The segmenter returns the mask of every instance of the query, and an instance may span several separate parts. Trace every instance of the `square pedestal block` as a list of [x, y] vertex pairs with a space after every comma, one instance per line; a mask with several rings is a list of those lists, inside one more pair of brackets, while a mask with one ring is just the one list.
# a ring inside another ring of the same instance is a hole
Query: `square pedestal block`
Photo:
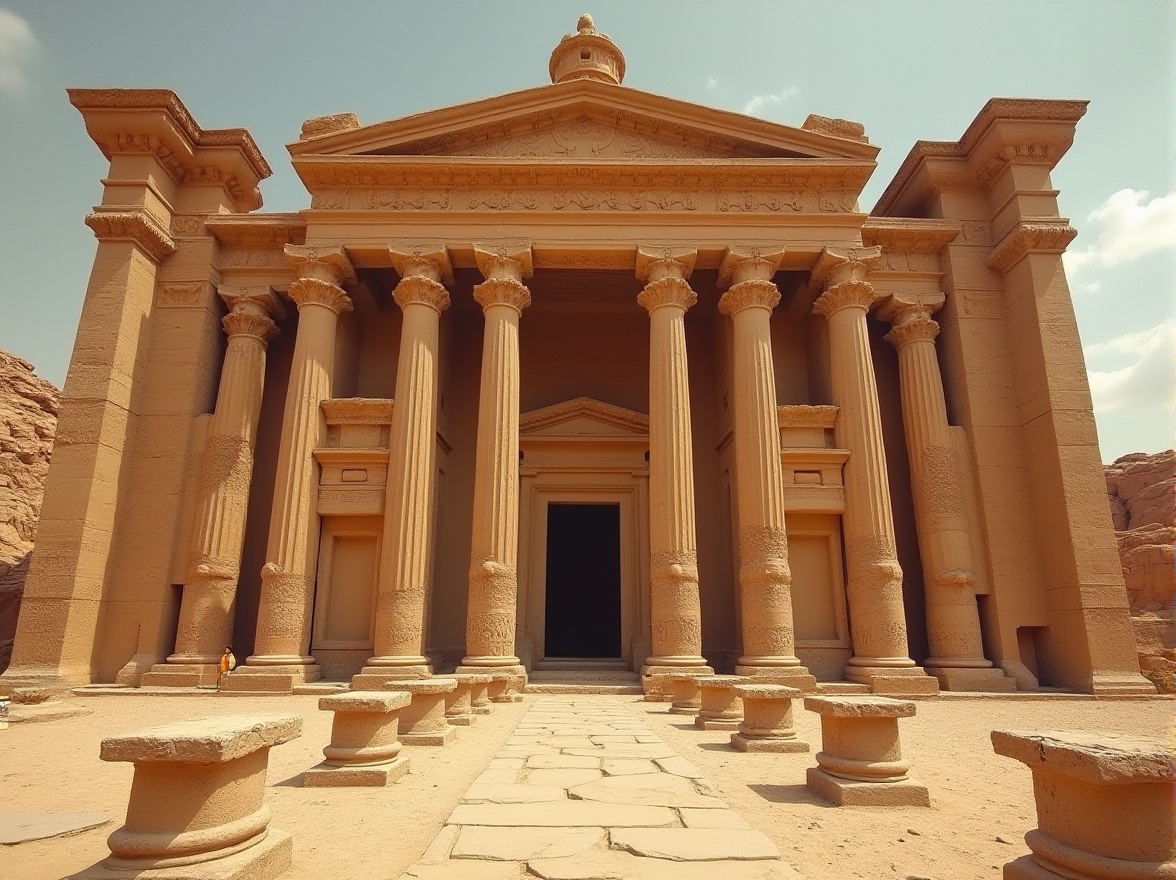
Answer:
[[942, 690], [953, 692], [971, 692], [1004, 693], [1014, 692], [1018, 689], [1015, 679], [1006, 676], [1002, 670], [995, 668], [943, 668], [928, 667], [927, 671], [938, 680]]
[[148, 869], [113, 869], [100, 864], [72, 876], [68, 880], [275, 880], [287, 872], [292, 864], [293, 840], [291, 835], [277, 830], [270, 830], [264, 840], [244, 851], [210, 862], [170, 868]]
[[411, 694], [411, 703], [401, 711], [399, 722], [399, 740], [405, 744], [421, 746], [444, 746], [455, 738], [457, 730], [447, 719], [445, 713], [447, 697], [457, 689], [457, 680], [449, 677], [437, 677], [412, 681], [392, 681], [388, 685]]
[[388, 785], [398, 780], [411, 771], [408, 757], [400, 756], [390, 762], [374, 766], [331, 766], [324, 763], [305, 771], [303, 775], [303, 785], [307, 787], [378, 787]]
[[810, 747], [808, 743], [797, 739], [748, 737], [739, 732], [731, 733], [731, 744], [736, 750], [744, 752], [804, 753], [810, 752]]
[[930, 806], [929, 792], [926, 787], [912, 779], [894, 782], [861, 782], [842, 779], [825, 772], [818, 767], [810, 767], [807, 771], [806, 779], [808, 787], [822, 797], [837, 805], [856, 806]]

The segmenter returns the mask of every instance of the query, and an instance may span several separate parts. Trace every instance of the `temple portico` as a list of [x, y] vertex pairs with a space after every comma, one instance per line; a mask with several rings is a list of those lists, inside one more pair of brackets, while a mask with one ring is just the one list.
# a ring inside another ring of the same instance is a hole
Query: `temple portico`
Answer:
[[536, 669], [625, 671], [660, 693], [659, 674], [735, 673], [809, 691], [821, 680], [892, 695], [1052, 686], [1101, 693], [1150, 692], [1138, 672], [1082, 371], [1042, 353], [1079, 351], [1060, 258], [1075, 231], [1058, 215], [1049, 172], [1069, 148], [1084, 102], [991, 100], [957, 143], [917, 145], [871, 214], [859, 204], [880, 152], [859, 123], [812, 114], [793, 127], [630, 89], [622, 51], [585, 16], [551, 53], [549, 85], [370, 125], [348, 112], [307, 120], [288, 150], [309, 202], [299, 213], [262, 212], [258, 184], [271, 170], [244, 129], [203, 131], [171, 91], [74, 89], [69, 95], [111, 166], [101, 207], [86, 219], [99, 241], [13, 653], [0, 690], [31, 683], [211, 686], [225, 645], [245, 660], [220, 686], [226, 691], [283, 692], [324, 677], [364, 691], [447, 672], [506, 675], [509, 693]]

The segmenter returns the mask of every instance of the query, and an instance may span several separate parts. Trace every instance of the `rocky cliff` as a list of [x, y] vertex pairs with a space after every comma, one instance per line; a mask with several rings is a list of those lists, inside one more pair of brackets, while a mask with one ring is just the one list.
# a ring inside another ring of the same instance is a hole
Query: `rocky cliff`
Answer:
[[1176, 540], [1176, 451], [1169, 450], [1153, 455], [1138, 453], [1123, 456], [1105, 468], [1108, 494], [1129, 599], [1142, 672], [1162, 690], [1176, 693], [1176, 653], [1174, 649], [1174, 619], [1176, 612], [1176, 569], [1173, 545]]
[[6, 668], [10, 658], [17, 617], [35, 535], [56, 425], [59, 401], [57, 388], [35, 375], [32, 364], [0, 350], [0, 671]]

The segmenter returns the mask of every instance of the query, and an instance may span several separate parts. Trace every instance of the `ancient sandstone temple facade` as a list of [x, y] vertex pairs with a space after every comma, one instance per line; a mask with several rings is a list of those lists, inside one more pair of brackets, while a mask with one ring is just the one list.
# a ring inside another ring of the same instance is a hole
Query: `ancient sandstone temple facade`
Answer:
[[368, 686], [452, 667], [524, 669], [588, 661], [649, 672], [698, 668], [864, 683], [885, 694], [1059, 686], [1098, 693], [1142, 692], [1105, 494], [1081, 352], [1060, 255], [1076, 233], [1059, 214], [1049, 172], [1070, 146], [1084, 101], [991, 100], [957, 143], [918, 142], [869, 216], [858, 205], [878, 150], [855, 123], [811, 116], [797, 129], [624, 88], [624, 57], [585, 17], [551, 54], [551, 85], [369, 126], [346, 114], [310, 120], [289, 149], [311, 205], [297, 214], [262, 213], [258, 184], [271, 171], [246, 130], [202, 130], [171, 91], [74, 89], [69, 96], [110, 165], [101, 204], [86, 219], [99, 241], [67, 383], [34, 559], [6, 684], [111, 682], [188, 686], [211, 681], [225, 644], [247, 658], [230, 687], [275, 692], [322, 677]]

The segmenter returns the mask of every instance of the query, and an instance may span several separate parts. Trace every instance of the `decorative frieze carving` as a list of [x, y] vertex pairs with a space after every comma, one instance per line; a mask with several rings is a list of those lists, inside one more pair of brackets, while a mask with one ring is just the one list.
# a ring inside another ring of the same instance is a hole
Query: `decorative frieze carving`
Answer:
[[985, 164], [976, 174], [976, 180], [983, 187], [990, 186], [1010, 164], [1024, 164], [1052, 166], [1056, 160], [1053, 145], [1042, 143], [1021, 143], [1002, 146]]
[[162, 230], [153, 218], [141, 211], [94, 211], [86, 216], [85, 222], [94, 232], [99, 241], [112, 240], [131, 240], [137, 244], [156, 261], [161, 261], [175, 252], [176, 245], [169, 235]]
[[203, 307], [210, 303], [212, 290], [212, 283], [205, 281], [187, 283], [162, 284], [157, 290], [155, 301], [155, 306], [165, 308], [182, 308]]
[[986, 262], [987, 266], [1003, 274], [1013, 267], [1021, 258], [1030, 253], [1051, 253], [1060, 255], [1077, 235], [1077, 230], [1061, 218], [1042, 218], [1038, 220], [1028, 219], [1019, 221], [1001, 240], [994, 248]]
[[174, 237], [200, 237], [204, 231], [204, 221], [206, 214], [177, 214], [172, 217], [169, 228], [170, 234]]

